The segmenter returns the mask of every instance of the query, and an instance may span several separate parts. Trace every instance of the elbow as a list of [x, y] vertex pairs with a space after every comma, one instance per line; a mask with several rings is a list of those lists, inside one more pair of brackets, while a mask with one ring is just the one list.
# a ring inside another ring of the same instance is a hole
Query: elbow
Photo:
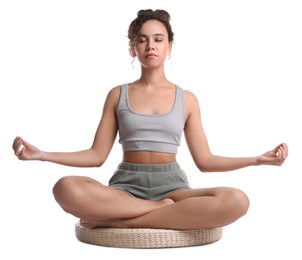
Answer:
[[200, 172], [205, 173], [209, 172], [209, 171], [206, 167], [202, 166], [197, 166], [197, 168], [198, 168]]
[[90, 167], [92, 167], [97, 168], [102, 166], [106, 160], [106, 158], [103, 158], [103, 157], [96, 154], [92, 154], [94, 155], [90, 157], [89, 166]]
[[199, 170], [203, 173], [216, 172], [217, 170], [217, 168], [212, 166], [213, 165], [207, 164], [198, 164], [197, 166]]
[[205, 165], [201, 162], [197, 162], [195, 163], [200, 172], [204, 173], [208, 172], [208, 170], [206, 166], [207, 165]]
[[90, 155], [89, 153], [90, 159], [90, 167], [94, 167], [97, 168], [102, 166], [106, 160], [108, 155], [104, 153], [98, 151], [92, 148], [90, 150]]
[[98, 168], [102, 166], [106, 160], [107, 159], [100, 158], [96, 160], [95, 160], [92, 165], [92, 167]]
[[209, 172], [207, 171], [206, 170], [202, 168], [197, 168], [201, 171], [200, 172], [205, 173]]
[[215, 172], [217, 171], [211, 168], [203, 167], [199, 167], [197, 168], [201, 171], [199, 172], [206, 173]]
[[212, 166], [211, 167], [210, 158], [209, 156], [208, 159], [206, 159], [200, 160], [195, 162], [197, 167], [202, 173], [213, 172], [214, 170]]
[[92, 167], [98, 168], [102, 166], [104, 162], [105, 161], [98, 161], [94, 163]]

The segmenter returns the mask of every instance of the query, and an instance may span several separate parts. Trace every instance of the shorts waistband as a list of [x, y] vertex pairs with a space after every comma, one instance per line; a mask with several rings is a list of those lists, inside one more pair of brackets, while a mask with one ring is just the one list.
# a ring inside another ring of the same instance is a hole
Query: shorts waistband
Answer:
[[131, 171], [150, 172], [161, 172], [174, 171], [181, 170], [180, 165], [176, 162], [160, 164], [139, 164], [123, 162], [119, 164], [118, 169], [121, 169]]

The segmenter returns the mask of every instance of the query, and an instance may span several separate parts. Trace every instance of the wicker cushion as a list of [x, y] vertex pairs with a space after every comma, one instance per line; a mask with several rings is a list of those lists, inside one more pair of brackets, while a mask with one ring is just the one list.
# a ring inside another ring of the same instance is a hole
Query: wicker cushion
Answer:
[[180, 247], [200, 245], [211, 243], [219, 240], [222, 236], [223, 228], [221, 228], [190, 230], [182, 230], [160, 229], [138, 228], [99, 228], [89, 229], [85, 228], [78, 223], [75, 226], [75, 231], [77, 239], [86, 243], [109, 247], [132, 248], [153, 248], [176, 247]]

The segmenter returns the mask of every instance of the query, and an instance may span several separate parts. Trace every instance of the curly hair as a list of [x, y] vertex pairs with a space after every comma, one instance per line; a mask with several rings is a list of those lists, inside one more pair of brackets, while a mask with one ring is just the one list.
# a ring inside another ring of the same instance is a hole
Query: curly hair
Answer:
[[173, 42], [174, 40], [174, 34], [171, 27], [170, 22], [170, 15], [167, 11], [159, 9], [155, 10], [149, 9], [144, 9], [146, 10], [142, 10], [138, 11], [137, 16], [130, 24], [128, 31], [129, 45], [131, 50], [133, 48], [136, 40], [138, 36], [139, 31], [144, 23], [150, 20], [155, 20], [159, 21], [164, 24], [167, 30], [168, 34], [168, 38], [169, 42]]

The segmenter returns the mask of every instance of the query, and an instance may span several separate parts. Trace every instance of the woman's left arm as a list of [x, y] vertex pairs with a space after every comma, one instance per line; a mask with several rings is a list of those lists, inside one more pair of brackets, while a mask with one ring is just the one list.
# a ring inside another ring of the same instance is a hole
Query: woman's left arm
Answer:
[[288, 148], [286, 143], [282, 143], [273, 149], [259, 156], [251, 157], [225, 157], [212, 154], [210, 150], [204, 130], [202, 125], [199, 106], [197, 99], [191, 92], [185, 91], [185, 108], [187, 117], [185, 127], [185, 136], [189, 150], [196, 165], [202, 172], [215, 172], [230, 171], [250, 166], [265, 165], [274, 165], [281, 166], [287, 157], [288, 153]]

